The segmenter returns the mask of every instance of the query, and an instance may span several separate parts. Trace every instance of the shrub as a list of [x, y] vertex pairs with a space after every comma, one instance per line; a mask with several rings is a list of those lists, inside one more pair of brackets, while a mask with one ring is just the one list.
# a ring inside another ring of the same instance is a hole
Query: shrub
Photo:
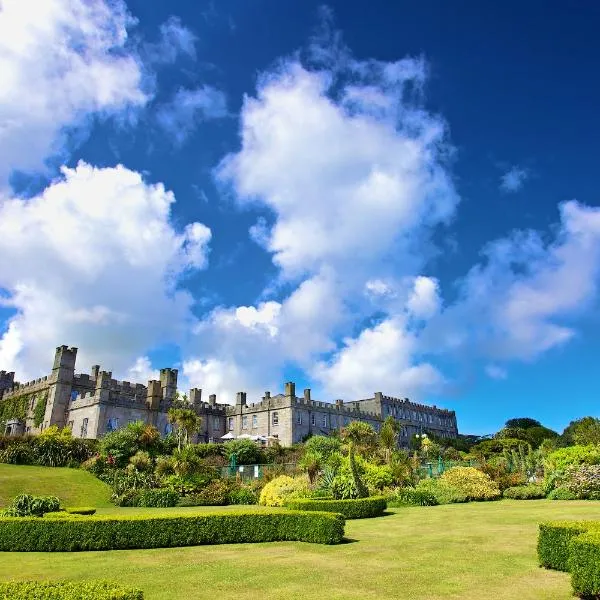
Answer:
[[545, 464], [546, 470], [551, 472], [556, 471], [564, 471], [568, 468], [574, 466], [578, 466], [583, 464], [592, 465], [600, 464], [600, 446], [594, 445], [589, 445], [585, 446], [571, 446], [559, 449], [551, 453], [546, 457]]
[[430, 492], [422, 490], [418, 490], [414, 488], [407, 487], [405, 488], [400, 488], [393, 497], [388, 500], [388, 506], [392, 507], [408, 505], [419, 506], [434, 506], [439, 504], [435, 496]]
[[575, 537], [585, 532], [598, 526], [597, 522], [591, 521], [558, 521], [552, 522], [540, 523], [537, 550], [539, 562], [541, 566], [562, 571], [568, 571], [569, 545], [570, 541]]
[[264, 462], [264, 454], [257, 444], [251, 440], [247, 439], [238, 439], [227, 442], [225, 445], [224, 451], [228, 459], [231, 459], [232, 454], [236, 454], [236, 461], [238, 465], [257, 464]]
[[492, 500], [500, 497], [500, 493], [498, 485], [486, 474], [472, 467], [453, 467], [441, 475], [440, 481], [448, 484], [466, 495], [469, 500]]
[[468, 496], [457, 488], [439, 479], [429, 478], [420, 481], [416, 488], [419, 491], [429, 493], [433, 495], [438, 504], [464, 503], [468, 501]]
[[180, 505], [187, 506], [220, 506], [228, 504], [228, 502], [230, 491], [230, 486], [226, 480], [217, 479], [211, 482], [203, 489], [198, 492], [187, 497], [184, 502], [180, 502]]
[[67, 519], [72, 517], [75, 518], [83, 517], [84, 515], [73, 514], [73, 516], [65, 511], [61, 510], [62, 511], [56, 511], [45, 513], [42, 518], [49, 519]]
[[573, 500], [577, 499], [575, 495], [568, 489], [564, 487], [558, 487], [553, 490], [549, 493], [547, 497], [551, 500]]
[[143, 594], [141, 590], [125, 587], [108, 582], [35, 582], [0, 582], [0, 600], [30, 600], [34, 598], [38, 600], [143, 600]]
[[97, 517], [99, 516], [59, 519], [15, 518], [0, 518], [0, 551], [78, 551], [170, 547], [211, 544], [280, 541], [302, 541], [329, 544], [341, 543], [344, 531], [344, 520], [341, 515], [319, 512], [291, 511], [251, 511], [240, 511], [217, 512], [188, 516], [180, 515]]
[[36, 463], [36, 458], [33, 445], [32, 443], [23, 439], [16, 439], [13, 443], [7, 442], [0, 451], [0, 462], [10, 464], [30, 465]]
[[258, 503], [259, 495], [251, 486], [237, 486], [230, 490], [227, 499], [227, 504], [240, 505], [255, 505]]
[[27, 494], [21, 494], [13, 499], [6, 511], [4, 511], [5, 516], [20, 517], [36, 516], [41, 517], [45, 513], [58, 511], [60, 503], [58, 498], [51, 496], [40, 496], [38, 497]]
[[342, 514], [347, 519], [352, 519], [369, 518], [381, 516], [387, 507], [387, 500], [383, 497], [370, 497], [361, 499], [339, 500], [313, 499], [300, 499], [290, 500], [286, 505], [287, 508], [294, 510], [318, 511], [331, 512]]
[[600, 499], [600, 465], [580, 465], [579, 467], [569, 468], [565, 474], [564, 487], [570, 491], [577, 499], [585, 499], [596, 500]]
[[69, 514], [92, 515], [96, 513], [96, 509], [92, 507], [65, 507], [65, 512]]
[[364, 479], [369, 489], [373, 492], [380, 492], [387, 487], [391, 487], [394, 481], [392, 470], [388, 465], [375, 465], [371, 463], [366, 463], [365, 466]]
[[165, 489], [144, 489], [139, 491], [136, 506], [143, 507], [152, 507], [163, 508], [176, 506], [179, 499], [179, 494], [173, 490]]
[[503, 497], [506, 498], [519, 500], [538, 499], [545, 498], [546, 495], [543, 486], [535, 484], [529, 484], [527, 485], [517, 486], [505, 489], [503, 493]]
[[265, 485], [261, 492], [259, 499], [259, 504], [267, 506], [284, 506], [287, 501], [298, 498], [308, 496], [309, 492], [308, 483], [304, 477], [293, 478], [285, 475], [282, 475], [274, 479]]
[[569, 555], [568, 566], [571, 573], [571, 581], [573, 590], [577, 595], [588, 598], [590, 597], [597, 598], [600, 596], [600, 531], [590, 531], [571, 539], [569, 546]]
[[320, 456], [323, 462], [327, 462], [332, 454], [339, 452], [341, 449], [341, 440], [335, 437], [318, 435], [309, 438], [305, 444], [305, 449], [307, 453], [312, 452]]
[[129, 463], [128, 467], [133, 468], [139, 471], [147, 471], [152, 470], [153, 466], [152, 460], [148, 452], [140, 450], [134, 455], [129, 459]]

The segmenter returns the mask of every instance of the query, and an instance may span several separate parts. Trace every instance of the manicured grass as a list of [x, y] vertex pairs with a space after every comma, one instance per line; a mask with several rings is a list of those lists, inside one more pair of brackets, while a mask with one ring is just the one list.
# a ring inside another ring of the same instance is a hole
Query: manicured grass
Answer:
[[35, 495], [50, 495], [57, 496], [61, 501], [61, 506], [82, 506], [105, 507], [111, 506], [110, 501], [110, 488], [92, 475], [80, 469], [39, 467], [34, 466], [9, 465], [0, 463], [0, 507], [8, 505], [12, 498], [22, 493], [27, 493]]
[[[536, 544], [539, 521], [565, 519], [600, 519], [600, 502], [522, 501], [505, 501], [393, 509], [390, 516], [346, 522], [346, 534], [351, 542], [337, 546], [323, 546], [295, 542], [194, 547], [150, 550], [72, 553], [0, 553], [1, 579], [91, 579], [99, 576], [144, 589], [146, 600], [221, 599], [227, 600], [326, 598], [330, 599], [479, 600], [486, 597], [498, 600], [566, 600], [572, 596], [568, 574], [540, 569], [537, 564]], [[174, 512], [203, 512], [212, 508], [174, 508]], [[153, 509], [113, 509], [100, 512], [133, 510], [146, 512]]]

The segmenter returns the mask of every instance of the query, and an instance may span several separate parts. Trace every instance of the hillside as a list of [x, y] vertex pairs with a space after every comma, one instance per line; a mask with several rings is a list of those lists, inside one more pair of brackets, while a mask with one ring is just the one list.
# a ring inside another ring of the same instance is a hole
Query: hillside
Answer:
[[0, 507], [7, 505], [14, 496], [23, 493], [29, 493], [35, 495], [53, 495], [59, 497], [62, 506], [84, 506], [105, 507], [109, 506], [110, 488], [90, 474], [80, 469], [43, 467], [0, 464]]

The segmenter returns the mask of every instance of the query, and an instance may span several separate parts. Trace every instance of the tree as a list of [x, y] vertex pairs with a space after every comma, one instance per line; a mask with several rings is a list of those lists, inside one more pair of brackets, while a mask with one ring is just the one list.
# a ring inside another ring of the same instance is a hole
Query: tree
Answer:
[[588, 416], [571, 422], [565, 429], [562, 435], [563, 442], [567, 445], [581, 445], [600, 444], [600, 419]]
[[184, 446], [188, 445], [193, 434], [197, 432], [200, 428], [202, 420], [193, 410], [182, 408], [171, 408], [168, 412], [167, 417], [170, 423], [174, 424], [178, 430], [176, 431], [179, 451]]
[[509, 419], [505, 424], [505, 428], [526, 429], [533, 427], [540, 427], [542, 423], [532, 418], [524, 417], [526, 418], [517, 418]]
[[389, 466], [394, 452], [397, 448], [398, 442], [398, 438], [401, 428], [400, 423], [391, 416], [387, 416], [381, 428], [379, 435], [379, 444], [383, 452], [385, 461]]
[[377, 448], [377, 435], [372, 426], [367, 423], [358, 421], [353, 421], [346, 427], [342, 429], [341, 436], [342, 440], [347, 444], [352, 443], [356, 451], [363, 455], [371, 454]]

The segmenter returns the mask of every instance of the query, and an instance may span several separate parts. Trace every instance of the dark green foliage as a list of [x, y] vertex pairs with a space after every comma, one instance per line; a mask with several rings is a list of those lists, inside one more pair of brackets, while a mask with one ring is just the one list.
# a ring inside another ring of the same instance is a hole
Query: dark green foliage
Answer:
[[506, 451], [510, 452], [514, 449], [517, 450], [522, 447], [527, 450], [529, 446], [528, 442], [523, 440], [510, 438], [485, 440], [474, 445], [471, 449], [472, 454], [476, 456], [481, 456], [484, 458], [491, 458], [492, 456], [501, 454]]
[[574, 593], [582, 597], [589, 598], [598, 598], [600, 595], [600, 531], [590, 531], [574, 538], [570, 541], [568, 566], [571, 573], [571, 581]]
[[40, 426], [44, 420], [47, 403], [48, 396], [48, 392], [45, 392], [36, 402], [33, 413], [34, 413], [33, 423], [36, 428]]
[[0, 582], [0, 600], [126, 600], [143, 600], [143, 591], [107, 582], [35, 582]]
[[286, 503], [286, 507], [292, 510], [319, 511], [338, 513], [343, 515], [347, 519], [352, 519], [369, 518], [381, 516], [387, 507], [387, 500], [383, 497], [371, 497], [366, 498], [343, 500], [307, 499], [298, 499], [292, 500]]
[[237, 439], [225, 443], [224, 450], [229, 461], [233, 453], [236, 455], [236, 462], [238, 465], [257, 464], [263, 464], [265, 460], [264, 454], [257, 444], [251, 440], [247, 439]]
[[31, 394], [24, 395], [0, 400], [0, 431], [4, 432], [6, 422], [13, 419], [17, 419], [24, 422], [26, 418]]
[[217, 456], [225, 456], [225, 447], [223, 444], [211, 443], [201, 443], [190, 446], [191, 451], [196, 454], [199, 458], [205, 458]]
[[176, 506], [180, 496], [175, 491], [167, 489], [143, 489], [139, 491], [136, 506], [143, 507], [154, 507], [163, 508]]
[[569, 545], [571, 540], [575, 537], [591, 529], [598, 527], [598, 522], [592, 521], [558, 521], [552, 522], [540, 523], [537, 550], [539, 562], [541, 566], [562, 571], [568, 571]]
[[600, 444], [600, 419], [588, 416], [583, 418], [573, 421], [565, 428], [561, 437], [562, 443], [567, 446], [576, 444], [584, 446], [591, 444]]
[[409, 505], [418, 506], [435, 506], [439, 504], [435, 496], [430, 492], [407, 487], [399, 489], [396, 493], [396, 495], [388, 500], [388, 506], [392, 507], [397, 506]]
[[100, 442], [100, 454], [105, 457], [110, 457], [116, 467], [125, 467], [128, 463], [130, 458], [141, 450], [148, 452], [153, 457], [162, 454], [169, 450], [168, 446], [168, 442], [161, 439], [160, 433], [156, 428], [141, 421], [133, 423], [129, 423], [126, 427], [118, 429], [105, 435]]
[[363, 481], [358, 466], [356, 462], [355, 451], [355, 442], [351, 441], [349, 446], [349, 450], [348, 455], [350, 468], [356, 491], [358, 498], [367, 498], [369, 495], [369, 491], [367, 487]]
[[227, 502], [228, 504], [237, 505], [257, 505], [259, 497], [259, 492], [253, 489], [249, 486], [235, 486], [228, 492]]
[[313, 452], [321, 457], [323, 463], [327, 462], [331, 455], [341, 450], [341, 441], [338, 437], [322, 436], [312, 436], [305, 442], [305, 452]]
[[34, 496], [27, 494], [21, 494], [13, 499], [11, 503], [5, 512], [5, 516], [18, 517], [25, 517], [34, 516], [41, 517], [45, 513], [59, 511], [59, 499], [53, 496]]
[[170, 547], [212, 544], [281, 541], [302, 541], [327, 544], [341, 543], [344, 531], [344, 518], [337, 514], [299, 511], [272, 511], [250, 512], [246, 510], [238, 512], [232, 511], [189, 516], [176, 515], [115, 517], [71, 517], [67, 519], [0, 518], [0, 551], [34, 551], [39, 552], [126, 549]]
[[205, 487], [196, 493], [188, 496], [178, 504], [184, 506], [223, 506], [229, 503], [231, 487], [227, 480], [218, 479], [211, 482]]
[[50, 428], [41, 435], [37, 436], [24, 436], [12, 437], [0, 436], [0, 462], [11, 464], [48, 466], [78, 466], [93, 455], [97, 444], [96, 440], [84, 440], [72, 437], [68, 434], [61, 432], [56, 428]]
[[503, 495], [504, 498], [515, 499], [519, 500], [538, 499], [545, 498], [546, 494], [543, 486], [535, 484], [528, 484], [519, 486], [511, 487], [504, 490]]
[[91, 507], [68, 507], [64, 510], [69, 514], [73, 514], [90, 515], [95, 514], [96, 510], [95, 508]]
[[517, 418], [509, 419], [505, 424], [505, 428], [516, 428], [527, 429], [541, 426], [541, 423], [539, 421], [532, 418], [524, 417], [526, 418]]
[[568, 489], [564, 487], [557, 487], [550, 492], [547, 497], [551, 500], [573, 500], [577, 499], [575, 494]]

